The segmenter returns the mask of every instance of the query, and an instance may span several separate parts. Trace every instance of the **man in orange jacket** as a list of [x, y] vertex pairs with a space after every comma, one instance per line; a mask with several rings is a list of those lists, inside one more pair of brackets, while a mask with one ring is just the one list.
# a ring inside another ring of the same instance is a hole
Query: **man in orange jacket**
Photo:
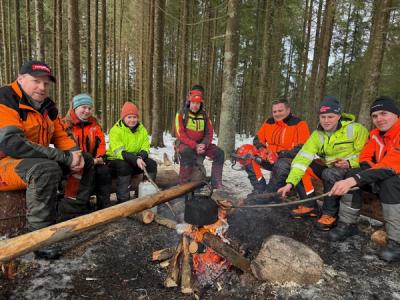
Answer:
[[[285, 185], [285, 181], [290, 170], [291, 161], [296, 155], [302, 146], [307, 140], [310, 134], [307, 123], [292, 114], [289, 103], [286, 99], [280, 99], [273, 102], [272, 107], [272, 117], [265, 121], [258, 131], [257, 135], [253, 141], [254, 146], [260, 151], [264, 150], [268, 152], [268, 159], [260, 165], [255, 160], [245, 166], [248, 177], [253, 187], [253, 192], [249, 195], [254, 196], [260, 193], [269, 192], [275, 192], [280, 188]], [[314, 190], [309, 176], [305, 175], [298, 189], [301, 198], [304, 198], [313, 193]], [[271, 171], [271, 175], [268, 185], [266, 182], [261, 171], [261, 167]], [[262, 203], [258, 199], [257, 203]]]
[[343, 196], [341, 200], [339, 212], [339, 222], [336, 228], [331, 231], [329, 235], [330, 240], [335, 241], [341, 241], [358, 233], [357, 221], [362, 203], [361, 193], [360, 190], [349, 193], [350, 188], [357, 186], [363, 189], [378, 194], [381, 201], [386, 230], [389, 239], [387, 246], [378, 253], [379, 257], [387, 262], [400, 261], [400, 170], [400, 111], [391, 97], [381, 96], [375, 100], [370, 109], [372, 120], [375, 127], [370, 133], [370, 138], [359, 156], [360, 168], [356, 170], [345, 179], [337, 182], [330, 191], [332, 195]]
[[[0, 88], [0, 191], [6, 191], [26, 189], [27, 217], [27, 225], [29, 230], [36, 230], [53, 224], [56, 220], [56, 210], [57, 190], [62, 177], [62, 168], [67, 168], [77, 173], [84, 168], [85, 162], [75, 142], [65, 131], [58, 114], [57, 106], [49, 97], [50, 82], [56, 82], [50, 68], [47, 64], [37, 61], [29, 61], [22, 66], [15, 82]], [[54, 147], [49, 146], [54, 143]]]

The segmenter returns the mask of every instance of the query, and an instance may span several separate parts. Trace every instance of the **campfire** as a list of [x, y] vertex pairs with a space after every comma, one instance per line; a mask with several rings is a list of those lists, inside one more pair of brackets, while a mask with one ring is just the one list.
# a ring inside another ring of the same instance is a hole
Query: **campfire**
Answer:
[[250, 263], [230, 246], [230, 241], [224, 236], [229, 227], [227, 220], [226, 210], [217, 206], [216, 202], [209, 196], [194, 196], [193, 193], [190, 199], [186, 199], [185, 212], [185, 223], [176, 225], [176, 231], [180, 236], [180, 240], [175, 248], [168, 248], [153, 252], [153, 260], [160, 260], [162, 266], [168, 266], [167, 276], [164, 282], [165, 287], [170, 288], [180, 285], [182, 293], [193, 293], [194, 280], [200, 286], [204, 286], [212, 284], [221, 274], [235, 266], [245, 271], [250, 270]]

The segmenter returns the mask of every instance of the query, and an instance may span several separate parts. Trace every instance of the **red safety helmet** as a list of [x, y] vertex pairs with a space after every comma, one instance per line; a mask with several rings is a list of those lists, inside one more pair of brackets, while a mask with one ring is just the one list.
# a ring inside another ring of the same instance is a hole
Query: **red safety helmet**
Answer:
[[[252, 157], [258, 154], [258, 150], [257, 149], [254, 145], [250, 144], [245, 144], [241, 146], [236, 150], [236, 156], [239, 157]], [[249, 158], [245, 159], [238, 159], [237, 161], [244, 166], [249, 165], [251, 164], [252, 160], [252, 158]]]
[[203, 101], [203, 95], [202, 91], [198, 90], [191, 90], [187, 98], [187, 100], [193, 102], [197, 102], [202, 103]]

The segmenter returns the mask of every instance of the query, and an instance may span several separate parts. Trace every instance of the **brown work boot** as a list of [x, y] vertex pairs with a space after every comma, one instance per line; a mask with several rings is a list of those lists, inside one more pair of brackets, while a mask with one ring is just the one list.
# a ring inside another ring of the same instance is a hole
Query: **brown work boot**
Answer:
[[295, 219], [298, 219], [306, 217], [317, 217], [318, 215], [317, 209], [313, 207], [308, 207], [304, 205], [300, 205], [295, 209], [294, 209], [290, 212], [290, 216]]
[[317, 221], [316, 225], [317, 229], [321, 230], [322, 231], [328, 231], [333, 228], [336, 224], [337, 218], [329, 215], [323, 214]]

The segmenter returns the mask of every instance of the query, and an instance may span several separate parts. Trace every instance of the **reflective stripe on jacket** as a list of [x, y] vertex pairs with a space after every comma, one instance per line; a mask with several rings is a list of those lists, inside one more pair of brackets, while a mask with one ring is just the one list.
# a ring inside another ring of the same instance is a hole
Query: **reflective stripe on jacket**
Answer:
[[178, 113], [176, 116], [176, 120], [175, 127], [177, 140], [181, 143], [185, 144], [191, 148], [191, 149], [195, 149], [197, 144], [202, 144], [209, 145], [212, 143], [213, 131], [212, 123], [206, 113], [201, 109], [197, 114], [195, 114], [189, 111], [185, 113]]
[[[14, 158], [45, 158], [68, 164], [72, 160], [64, 154], [64, 150], [77, 150], [78, 148], [73, 138], [68, 135], [59, 117], [57, 108], [54, 102], [48, 98], [45, 99], [39, 110], [34, 109], [31, 105], [16, 80], [11, 85], [0, 88], [0, 158], [4, 157], [8, 155]], [[53, 143], [55, 148], [48, 146]]]
[[339, 122], [338, 129], [330, 135], [329, 135], [320, 127], [312, 133], [310, 137], [298, 153], [294, 159], [291, 166], [291, 170], [286, 181], [296, 186], [300, 181], [306, 170], [316, 156], [328, 162], [337, 159], [341, 159], [348, 160], [352, 168], [359, 167], [359, 162], [358, 161], [360, 152], [363, 148], [368, 137], [368, 131], [363, 125], [354, 122], [355, 118], [353, 115], [347, 114], [342, 114], [342, 117]]
[[252, 143], [258, 148], [263, 146], [268, 148], [272, 152], [279, 152], [283, 150], [290, 150], [299, 145], [304, 145], [310, 135], [310, 132], [307, 123], [303, 121], [297, 117], [291, 114], [283, 120], [275, 122], [273, 118], [271, 118], [265, 121], [258, 131], [257, 135]]
[[91, 154], [93, 158], [103, 157], [106, 153], [105, 137], [101, 127], [98, 123], [95, 117], [91, 117], [85, 122], [81, 121], [77, 116], [74, 110], [70, 110], [67, 114], [63, 120], [66, 127], [70, 130], [79, 146], [83, 151]]
[[362, 151], [359, 159], [361, 163], [367, 163], [373, 168], [390, 168], [394, 170], [397, 174], [400, 174], [400, 117], [395, 124], [385, 134], [381, 135], [378, 129], [376, 128], [371, 131], [369, 140]]
[[111, 129], [109, 133], [109, 149], [107, 152], [107, 157], [112, 160], [113, 159], [118, 159], [123, 160], [122, 151], [125, 151], [133, 154], [137, 154], [141, 151], [150, 152], [150, 143], [148, 133], [145, 127], [140, 123], [134, 132], [130, 128], [126, 126], [122, 120], [119, 120]]

